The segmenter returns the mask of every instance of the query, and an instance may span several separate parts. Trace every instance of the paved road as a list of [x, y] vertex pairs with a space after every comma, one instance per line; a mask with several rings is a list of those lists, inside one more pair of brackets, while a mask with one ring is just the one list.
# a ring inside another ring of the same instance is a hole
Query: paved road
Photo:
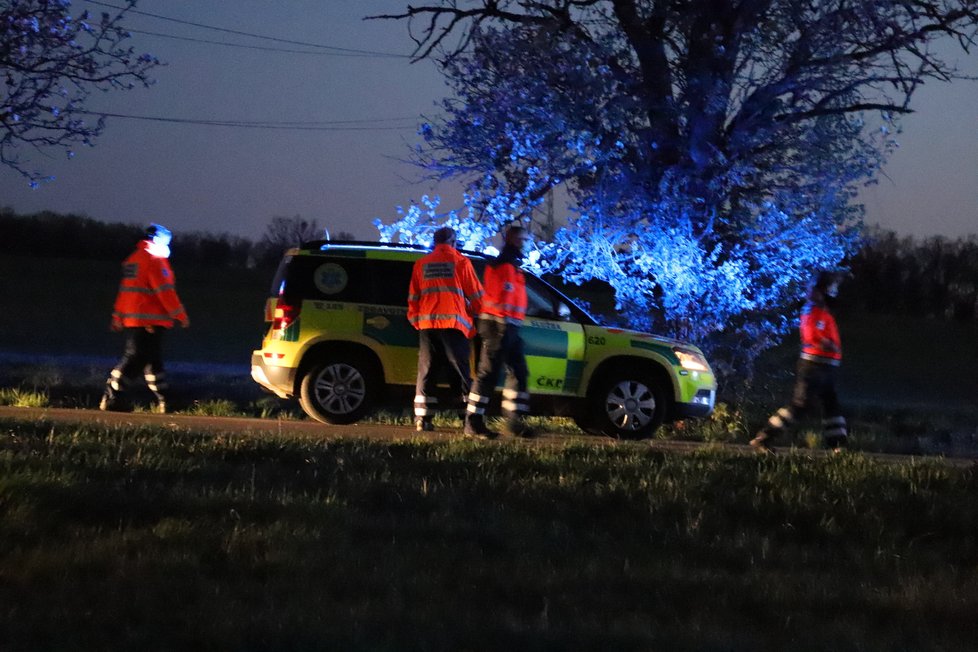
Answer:
[[[346, 426], [332, 426], [310, 421], [264, 419], [254, 418], [107, 412], [80, 409], [0, 407], [0, 419], [43, 421], [68, 424], [89, 423], [121, 426], [130, 425], [153, 425], [188, 431], [228, 432], [256, 436], [279, 435], [320, 439], [361, 438], [388, 441], [399, 441], [423, 439], [433, 441], [446, 441], [463, 437], [461, 430], [455, 429], [432, 433], [418, 433], [412, 427], [380, 424], [358, 424]], [[626, 446], [652, 448], [665, 451], [690, 452], [706, 448], [719, 448], [738, 454], [756, 454], [748, 446], [740, 444], [710, 444], [695, 442], [654, 440], [636, 441], [620, 441], [596, 436], [563, 434], [543, 434], [531, 440], [514, 440], [526, 445], [543, 446], [565, 446], [569, 444], [584, 444], [596, 446]], [[978, 457], [907, 456], [877, 453], [861, 453], [881, 461], [893, 463], [912, 463], [928, 460], [964, 468], [978, 465]], [[781, 454], [815, 457], [827, 455], [826, 451], [802, 449], [792, 449]], [[513, 440], [506, 437], [496, 441], [508, 442]]]

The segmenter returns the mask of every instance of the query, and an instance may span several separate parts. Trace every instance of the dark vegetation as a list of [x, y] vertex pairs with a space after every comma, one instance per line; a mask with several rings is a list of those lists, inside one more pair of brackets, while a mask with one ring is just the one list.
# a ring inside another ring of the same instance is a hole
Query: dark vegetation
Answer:
[[[104, 223], [88, 217], [45, 212], [29, 215], [18, 215], [9, 209], [0, 209], [0, 253], [43, 258], [64, 258], [121, 262], [131, 251], [144, 232], [144, 226], [119, 223]], [[260, 244], [238, 236], [200, 232], [177, 232], [174, 239], [172, 259], [174, 267], [239, 268], [253, 267], [257, 264], [274, 264], [282, 254], [281, 249], [271, 252]]]
[[[120, 223], [104, 223], [88, 217], [44, 212], [28, 215], [19, 215], [6, 208], [0, 208], [0, 253], [43, 258], [63, 258], [119, 262], [131, 252], [135, 243], [143, 234], [144, 226]], [[225, 233], [218, 234], [201, 231], [175, 233], [172, 261], [175, 268], [239, 269], [274, 268], [278, 263], [284, 250], [301, 242], [322, 237], [322, 231], [316, 220], [304, 220], [299, 215], [291, 217], [272, 217], [261, 239], [255, 240]], [[353, 239], [351, 234], [341, 231], [334, 234], [334, 239]]]
[[846, 285], [847, 303], [872, 312], [971, 321], [978, 319], [978, 235], [953, 240], [941, 237], [933, 237], [920, 241], [910, 237], [901, 237], [892, 232], [875, 230], [868, 233], [863, 247], [849, 262], [853, 277]]
[[[871, 229], [865, 235], [863, 248], [844, 263], [851, 272], [843, 287], [842, 306], [845, 310], [966, 321], [978, 320], [978, 235], [953, 239], [937, 236], [921, 240], [878, 229]], [[117, 263], [130, 253], [144, 227], [119, 223], [104, 223], [88, 217], [45, 212], [21, 216], [8, 209], [0, 209], [0, 254], [48, 259], [53, 258], [95, 260]], [[239, 236], [206, 232], [177, 233], [173, 245], [172, 263], [181, 278], [191, 277], [195, 269], [255, 270], [268, 276], [279, 260], [283, 250], [303, 240], [319, 236], [318, 224], [297, 217], [272, 217], [264, 236], [256, 241]], [[586, 296], [601, 305], [603, 283], [593, 282], [586, 285]], [[568, 292], [574, 292], [577, 286], [562, 284], [554, 277], [555, 282]], [[335, 239], [351, 239], [350, 233], [334, 233]]]

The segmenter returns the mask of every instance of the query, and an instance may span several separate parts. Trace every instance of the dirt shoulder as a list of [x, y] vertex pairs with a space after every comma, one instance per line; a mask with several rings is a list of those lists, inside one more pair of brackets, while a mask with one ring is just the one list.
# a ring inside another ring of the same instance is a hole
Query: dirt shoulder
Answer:
[[[279, 436], [311, 438], [325, 440], [359, 438], [380, 441], [449, 441], [465, 438], [460, 429], [446, 429], [439, 432], [420, 433], [406, 426], [366, 423], [343, 426], [333, 426], [311, 421], [285, 420], [233, 417], [218, 417], [172, 414], [104, 412], [83, 409], [0, 407], [0, 419], [44, 421], [60, 424], [98, 424], [117, 427], [134, 426], [157, 426], [185, 432], [194, 431], [237, 434], [247, 436]], [[508, 442], [537, 446], [560, 446], [573, 445], [642, 447], [669, 452], [688, 453], [704, 449], [723, 450], [735, 454], [752, 455], [756, 453], [746, 445], [663, 440], [622, 441], [594, 436], [544, 433], [530, 440], [502, 437], [486, 445]], [[859, 454], [881, 462], [909, 464], [924, 462], [935, 462], [961, 468], [978, 466], [978, 456], [951, 457], [939, 456], [915, 456], [860, 452]], [[804, 449], [784, 449], [778, 454], [812, 457], [824, 457], [827, 451]]]

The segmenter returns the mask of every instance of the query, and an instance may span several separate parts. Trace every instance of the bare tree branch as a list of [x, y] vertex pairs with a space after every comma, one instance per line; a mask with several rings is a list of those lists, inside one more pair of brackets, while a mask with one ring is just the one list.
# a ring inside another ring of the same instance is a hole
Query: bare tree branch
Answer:
[[126, 11], [135, 5], [135, 0], [129, 0], [126, 9], [93, 17], [87, 11], [72, 17], [67, 0], [20, 0], [0, 2], [0, 122], [0, 163], [18, 171], [35, 183], [43, 177], [38, 171], [28, 169], [18, 150], [25, 145], [37, 150], [62, 149], [71, 157], [73, 145], [91, 146], [104, 127], [104, 120], [99, 119], [92, 124], [84, 105], [92, 91], [124, 90], [151, 83], [148, 72], [160, 64], [156, 58], [146, 54], [138, 54], [126, 43], [129, 37], [122, 24]]

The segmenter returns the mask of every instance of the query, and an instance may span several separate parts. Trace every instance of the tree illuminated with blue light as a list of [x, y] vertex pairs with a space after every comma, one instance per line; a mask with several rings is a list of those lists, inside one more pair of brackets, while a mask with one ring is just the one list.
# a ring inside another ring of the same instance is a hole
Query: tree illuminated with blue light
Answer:
[[[409, 8], [395, 18], [409, 18], [417, 46], [416, 58], [437, 57], [455, 96], [442, 103], [443, 118], [423, 124], [415, 159], [434, 179], [464, 178], [467, 190], [463, 214], [449, 212], [448, 219], [458, 225], [472, 224], [470, 237], [493, 233], [514, 219], [527, 221], [548, 192], [558, 189], [571, 200], [566, 223], [543, 248], [543, 260], [570, 282], [603, 279], [615, 289], [618, 315], [629, 325], [700, 343], [725, 372], [740, 369], [789, 330], [793, 305], [816, 270], [836, 266], [857, 246], [862, 210], [853, 200], [860, 186], [873, 180], [895, 142], [896, 116], [909, 110], [911, 95], [924, 78], [947, 78], [953, 71], [930, 50], [939, 35], [955, 34], [966, 47], [974, 42], [978, 12], [973, 2], [865, 2], [809, 3], [801, 0], [667, 3], [648, 0], [543, 0], [531, 3], [502, 0], [475, 2], [464, 10], [448, 0]], [[439, 217], [433, 208], [414, 207], [381, 234], [404, 237]]]

